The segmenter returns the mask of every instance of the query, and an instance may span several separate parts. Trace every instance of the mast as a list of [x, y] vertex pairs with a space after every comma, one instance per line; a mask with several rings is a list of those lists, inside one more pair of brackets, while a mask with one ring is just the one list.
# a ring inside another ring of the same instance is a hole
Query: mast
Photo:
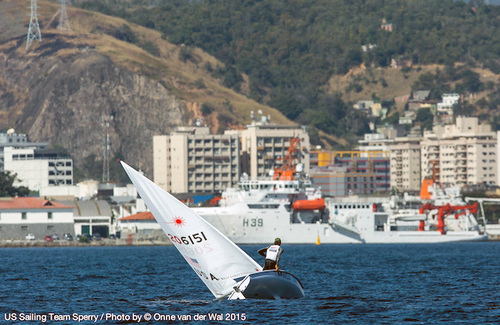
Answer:
[[103, 147], [103, 164], [102, 181], [105, 182], [109, 182], [110, 180], [109, 161], [110, 159], [111, 147], [109, 131], [110, 123], [113, 119], [112, 115], [108, 117], [102, 116], [102, 126], [104, 130]]

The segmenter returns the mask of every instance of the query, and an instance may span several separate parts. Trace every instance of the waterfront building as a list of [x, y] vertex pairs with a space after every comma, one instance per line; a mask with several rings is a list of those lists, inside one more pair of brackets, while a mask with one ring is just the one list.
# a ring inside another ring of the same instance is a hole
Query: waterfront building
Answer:
[[136, 214], [121, 218], [118, 220], [119, 224], [119, 228], [122, 235], [131, 234], [151, 235], [154, 232], [161, 229], [160, 225], [159, 225], [154, 217], [151, 212], [147, 211], [143, 212], [140, 212]]
[[85, 234], [91, 236], [97, 234], [97, 233], [103, 237], [107, 237], [111, 234], [114, 234], [115, 230], [113, 226], [113, 220], [111, 208], [108, 202], [104, 200], [90, 200], [86, 201], [67, 201], [61, 202], [72, 208], [74, 221], [72, 224], [74, 235], [81, 235]]
[[150, 211], [142, 212], [122, 218], [118, 220], [119, 223], [118, 228], [120, 232], [121, 238], [127, 238], [127, 243], [138, 242], [147, 242], [149, 243], [157, 241], [165, 243], [170, 243], [170, 239], [165, 234]]
[[365, 134], [363, 140], [359, 140], [358, 143], [359, 143], [358, 150], [364, 152], [378, 151], [376, 152], [384, 151], [388, 151], [389, 146], [393, 143], [395, 138], [397, 134], [397, 130], [393, 129], [385, 128], [382, 133], [373, 133]]
[[272, 169], [277, 166], [277, 162], [282, 161], [285, 157], [292, 143], [292, 138], [296, 138], [300, 139], [298, 150], [300, 161], [303, 165], [305, 174], [309, 172], [310, 164], [310, 147], [309, 136], [305, 127], [280, 125], [268, 123], [256, 123], [248, 126], [245, 130], [233, 131], [238, 133], [241, 139], [241, 149], [242, 171], [248, 174], [250, 178], [255, 179], [267, 176]]
[[481, 184], [493, 185], [497, 184], [498, 165], [497, 160], [497, 133], [492, 131], [490, 125], [479, 124], [477, 117], [457, 117], [455, 125], [434, 126], [433, 130], [424, 132], [424, 136], [421, 142], [422, 158], [421, 168], [422, 178], [436, 177], [442, 185], [461, 186]]
[[421, 149], [420, 145], [421, 137], [402, 137], [394, 139], [394, 143], [389, 146], [390, 156], [390, 186], [400, 191], [419, 191], [421, 184]]
[[321, 186], [322, 192], [327, 196], [333, 196], [338, 197], [356, 194], [364, 195], [389, 192], [390, 188], [390, 164], [388, 151], [337, 151], [334, 155], [334, 161], [333, 165], [321, 167], [316, 167], [311, 170], [311, 180], [315, 186]]
[[220, 192], [225, 189], [236, 185], [240, 175], [240, 144], [237, 134], [228, 134], [218, 135], [210, 134], [208, 127], [179, 127], [169, 135], [159, 135], [153, 137], [154, 182], [167, 191], [173, 193], [195, 193]]
[[73, 185], [67, 185], [42, 187], [40, 191], [40, 196], [46, 199], [62, 201], [85, 200], [89, 200], [101, 197], [107, 197], [112, 201], [118, 203], [127, 203], [136, 199], [137, 195], [137, 189], [131, 184], [125, 184], [112, 182], [108, 183], [99, 183], [99, 181], [91, 180], [86, 180]]
[[343, 197], [349, 195], [349, 191], [347, 189], [347, 167], [336, 166], [332, 164], [325, 166], [315, 166], [311, 167], [310, 173], [310, 177], [312, 182], [314, 186], [320, 188], [325, 197]]
[[88, 180], [80, 182], [74, 185], [54, 186], [42, 187], [39, 194], [43, 198], [52, 200], [65, 201], [72, 201], [76, 199], [81, 200], [90, 200], [98, 195], [98, 190], [99, 182], [94, 180]]
[[20, 148], [33, 147], [39, 150], [48, 149], [48, 144], [44, 142], [30, 142], [26, 134], [18, 134], [12, 129], [11, 129], [4, 133], [0, 133], [0, 171], [4, 171], [4, 153], [5, 147], [13, 147]]
[[329, 165], [332, 165], [334, 161], [334, 151], [322, 150], [312, 150], [310, 153], [310, 170], [311, 170], [317, 167], [325, 167]]
[[72, 159], [54, 150], [46, 149], [39, 149], [35, 146], [26, 147], [22, 146], [7, 146], [3, 148], [4, 170], [17, 174], [17, 181], [16, 186], [25, 186], [34, 191], [41, 191], [43, 187], [69, 185], [73, 185], [73, 163]]
[[60, 203], [33, 197], [7, 197], [5, 198], [0, 198], [0, 239], [4, 240], [15, 239], [25, 239], [28, 234], [33, 234], [36, 239], [44, 239], [46, 235], [58, 234], [61, 236], [66, 233], [74, 234], [73, 207], [65, 204]]
[[335, 165], [346, 167], [347, 183], [347, 189], [350, 193], [359, 194], [363, 194], [384, 193], [390, 191], [390, 163], [388, 151], [337, 151], [335, 154]]

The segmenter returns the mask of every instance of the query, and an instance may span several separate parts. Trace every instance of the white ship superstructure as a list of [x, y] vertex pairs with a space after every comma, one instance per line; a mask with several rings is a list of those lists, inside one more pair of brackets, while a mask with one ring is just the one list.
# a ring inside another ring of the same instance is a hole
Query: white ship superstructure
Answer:
[[196, 212], [229, 237], [232, 241], [243, 244], [266, 243], [278, 236], [286, 243], [315, 243], [319, 235], [325, 242], [340, 243], [354, 243], [360, 241], [356, 234], [353, 238], [344, 235], [335, 229], [334, 225], [329, 223], [329, 212], [321, 195], [321, 191], [312, 187], [309, 179], [287, 180], [250, 180], [242, 179], [237, 189], [229, 189], [223, 193], [222, 198], [219, 202], [220, 207], [198, 208], [193, 208]]

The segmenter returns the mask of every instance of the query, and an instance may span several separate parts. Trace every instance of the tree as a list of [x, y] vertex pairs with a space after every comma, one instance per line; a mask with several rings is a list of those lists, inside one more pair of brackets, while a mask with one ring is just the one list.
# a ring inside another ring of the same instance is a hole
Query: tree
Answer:
[[482, 90], [483, 89], [483, 85], [481, 81], [480, 80], [479, 74], [475, 72], [470, 70], [467, 70], [463, 72], [463, 76], [462, 83], [458, 83], [455, 88], [455, 91], [459, 93], [469, 92], [474, 93]]
[[12, 174], [8, 171], [2, 171], [0, 174], [0, 197], [9, 197], [24, 196], [28, 196], [30, 192], [29, 188], [22, 186], [17, 187], [13, 185], [17, 178], [17, 174]]
[[300, 103], [295, 100], [292, 92], [287, 92], [276, 95], [269, 101], [269, 105], [276, 108], [282, 112], [285, 116], [292, 120], [298, 117], [301, 112], [302, 112], [302, 108], [300, 107]]
[[417, 111], [416, 120], [416, 121], [421, 123], [422, 129], [431, 130], [433, 125], [433, 117], [434, 119], [432, 112], [429, 110], [431, 109], [427, 107], [425, 108], [421, 108]]

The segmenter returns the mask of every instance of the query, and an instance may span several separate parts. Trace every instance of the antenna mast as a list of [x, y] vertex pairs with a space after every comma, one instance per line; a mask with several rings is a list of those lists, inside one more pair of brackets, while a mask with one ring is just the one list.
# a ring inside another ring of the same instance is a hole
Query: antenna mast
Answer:
[[105, 135], [103, 141], [103, 171], [102, 178], [103, 182], [109, 182], [110, 180], [109, 162], [110, 158], [110, 146], [109, 131], [110, 123], [113, 119], [113, 116], [106, 117], [102, 116], [102, 125], [105, 130]]
[[37, 39], [40, 43], [42, 41], [42, 37], [38, 21], [37, 7], [36, 0], [31, 0], [31, 4], [30, 8], [31, 10], [31, 14], [27, 38], [26, 50], [29, 48], [33, 41], [33, 40]]
[[59, 20], [58, 29], [62, 31], [70, 31], [71, 29], [70, 27], [66, 9], [66, 0], [60, 0], [61, 4], [61, 7]]

